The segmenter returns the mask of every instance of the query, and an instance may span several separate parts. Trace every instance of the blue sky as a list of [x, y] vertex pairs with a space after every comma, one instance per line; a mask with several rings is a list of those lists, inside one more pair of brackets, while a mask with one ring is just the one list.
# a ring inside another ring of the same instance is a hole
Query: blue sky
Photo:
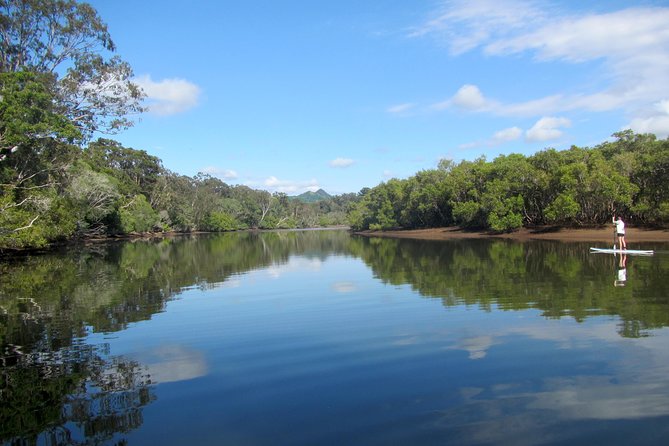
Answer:
[[336, 1], [280, 0], [238, 1], [90, 0], [108, 26], [120, 56], [133, 66], [137, 82], [145, 88], [149, 110], [133, 128], [113, 137], [125, 145], [161, 157], [166, 168], [189, 177], [203, 171], [228, 182], [291, 195], [321, 188], [332, 194], [355, 192], [393, 178], [406, 178], [421, 170], [435, 168], [441, 158], [459, 160], [513, 153], [531, 154], [547, 147], [593, 146], [610, 138], [611, 134], [627, 127], [667, 138], [669, 126], [669, 1], [606, 1], [600, 2], [487, 0], [340, 0]]

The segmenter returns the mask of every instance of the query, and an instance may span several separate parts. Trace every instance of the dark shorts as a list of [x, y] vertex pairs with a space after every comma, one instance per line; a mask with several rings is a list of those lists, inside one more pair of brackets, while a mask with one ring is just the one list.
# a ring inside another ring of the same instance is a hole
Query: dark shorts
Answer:
[[619, 237], [623, 237], [626, 235], [623, 233], [617, 233], [617, 236]]

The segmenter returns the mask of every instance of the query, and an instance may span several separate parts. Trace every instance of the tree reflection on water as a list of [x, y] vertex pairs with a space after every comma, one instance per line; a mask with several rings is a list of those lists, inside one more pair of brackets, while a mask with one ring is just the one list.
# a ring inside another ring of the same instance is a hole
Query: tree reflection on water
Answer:
[[150, 379], [140, 364], [120, 357], [109, 358], [98, 346], [87, 345], [81, 342], [75, 342], [54, 352], [36, 351], [25, 353], [17, 347], [6, 346], [0, 371], [0, 399], [2, 403], [0, 410], [0, 437], [9, 444], [95, 444], [113, 439], [117, 435], [139, 427], [142, 423], [141, 408], [152, 402]]

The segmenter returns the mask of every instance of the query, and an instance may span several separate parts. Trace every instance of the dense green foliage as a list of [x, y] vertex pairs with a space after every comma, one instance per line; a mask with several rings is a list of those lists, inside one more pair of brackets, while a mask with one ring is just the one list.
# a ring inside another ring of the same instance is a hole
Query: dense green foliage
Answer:
[[349, 216], [352, 227], [357, 230], [403, 228], [407, 229], [457, 225], [500, 232], [514, 230], [520, 227], [551, 224], [576, 226], [605, 224], [615, 214], [634, 224], [649, 225], [665, 225], [669, 218], [669, 140], [657, 140], [654, 135], [634, 133], [630, 130], [614, 134], [615, 141], [603, 143], [593, 148], [572, 147], [564, 151], [548, 149], [528, 157], [518, 154], [502, 155], [489, 162], [483, 158], [458, 163], [442, 160], [438, 169], [423, 171], [405, 180], [394, 179], [370, 189], [353, 209]]
[[112, 133], [132, 125], [128, 116], [141, 111], [142, 92], [131, 81], [131, 68], [117, 57], [106, 57], [116, 50], [105, 25], [90, 5], [70, 0], [0, 0], [0, 250], [42, 247], [55, 241], [84, 237], [167, 231], [226, 231], [249, 228], [290, 228], [345, 224], [349, 203], [358, 197], [354, 194], [332, 197], [319, 190], [319, 203], [309, 203], [245, 186], [230, 186], [208, 175], [182, 176], [166, 170], [159, 159], [143, 151], [125, 147], [110, 139], [89, 140], [95, 132]]
[[178, 175], [164, 168], [160, 160], [144, 151], [127, 148], [112, 140], [98, 139], [82, 149], [76, 146], [51, 142], [44, 154], [21, 149], [7, 157], [0, 166], [0, 249], [38, 247], [57, 240], [84, 237], [170, 231], [184, 232], [201, 231], [227, 231], [252, 228], [269, 229], [345, 225], [348, 206], [358, 198], [356, 194], [345, 194], [314, 203], [291, 200], [284, 194], [252, 189], [244, 185], [231, 186], [216, 178], [202, 174], [192, 177]]

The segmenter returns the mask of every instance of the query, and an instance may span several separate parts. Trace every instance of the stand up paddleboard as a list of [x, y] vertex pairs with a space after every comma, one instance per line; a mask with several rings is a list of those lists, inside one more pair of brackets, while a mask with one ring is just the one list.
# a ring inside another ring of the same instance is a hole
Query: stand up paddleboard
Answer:
[[591, 253], [607, 253], [616, 254], [639, 255], [653, 255], [655, 251], [651, 250], [629, 250], [613, 249], [597, 248], [591, 247], [590, 249]]

